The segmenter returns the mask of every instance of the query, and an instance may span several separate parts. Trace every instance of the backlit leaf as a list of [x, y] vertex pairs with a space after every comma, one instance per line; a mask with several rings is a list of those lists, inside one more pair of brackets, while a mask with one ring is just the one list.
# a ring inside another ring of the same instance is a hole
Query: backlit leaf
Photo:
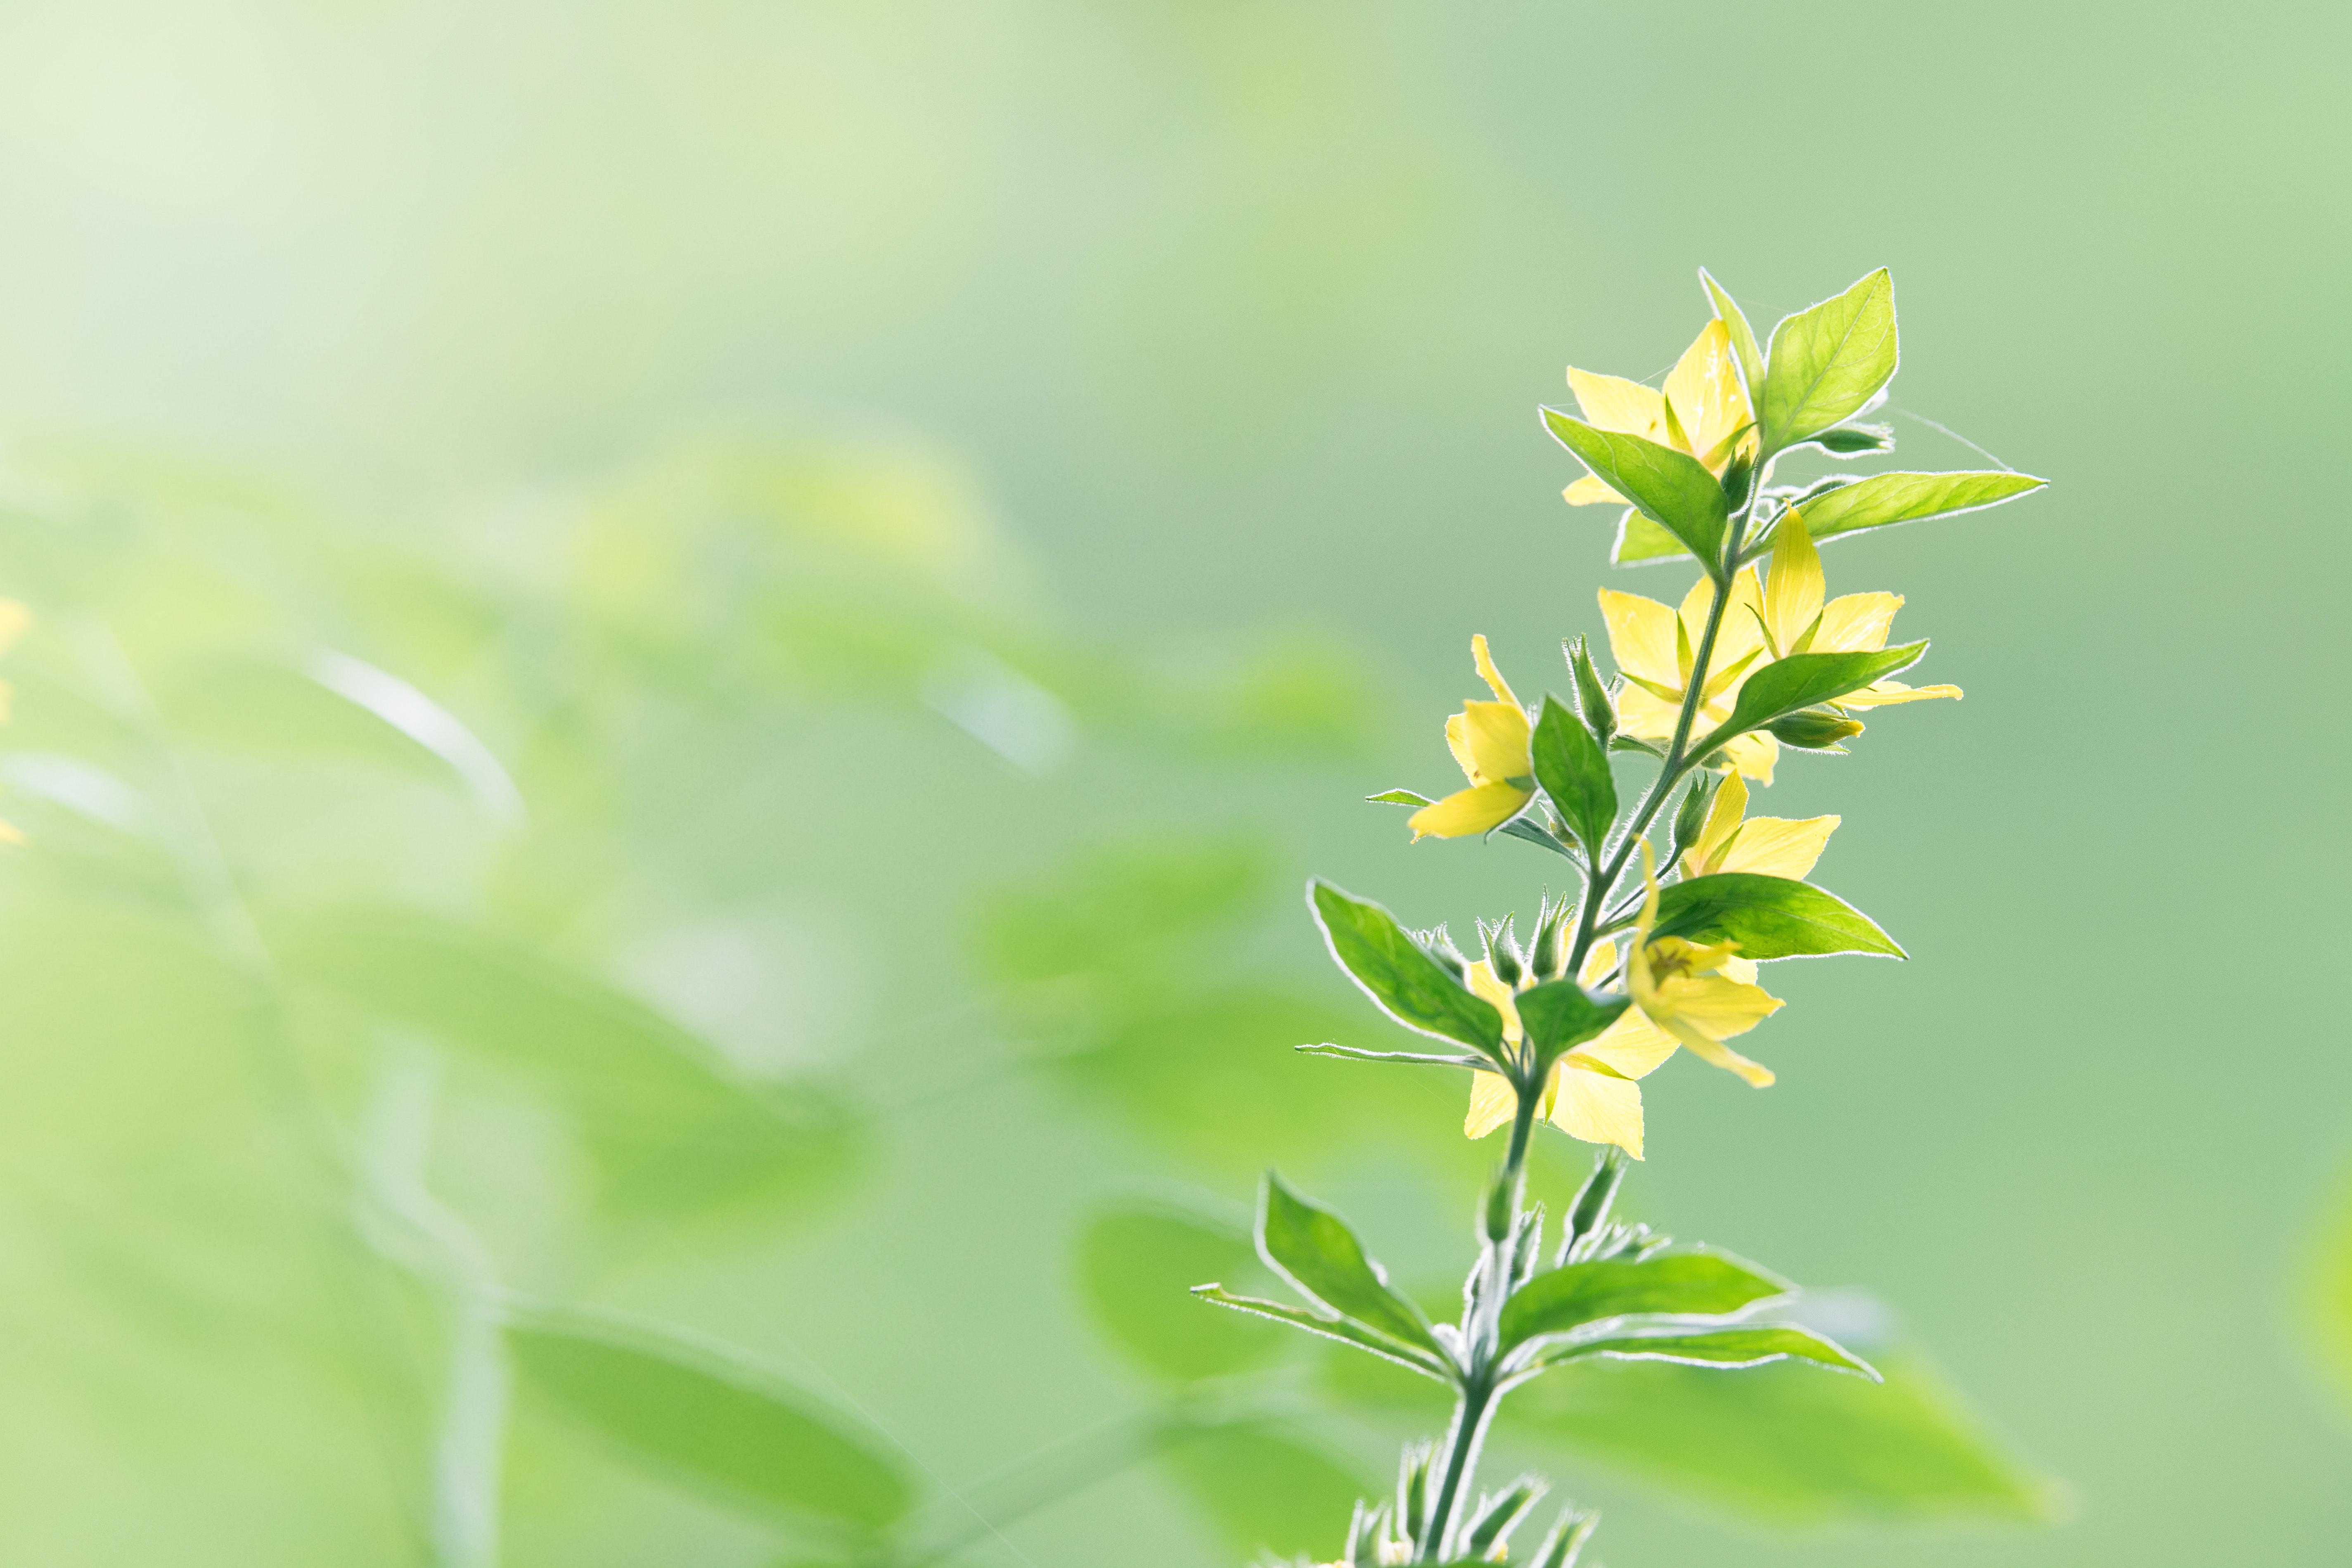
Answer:
[[1303, 1197], [1270, 1172], [1263, 1185], [1258, 1233], [1260, 1252], [1269, 1265], [1312, 1300], [1405, 1344], [1435, 1354], [1441, 1350], [1421, 1310], [1389, 1286], [1384, 1271], [1367, 1256], [1359, 1239], [1339, 1215]]
[[1705, 562], [1714, 562], [1720, 552], [1728, 508], [1720, 484], [1704, 465], [1689, 455], [1638, 437], [1602, 430], [1559, 411], [1545, 407], [1541, 416], [1552, 434], [1605, 482]]
[[1790, 1284], [1738, 1259], [1718, 1253], [1695, 1249], [1664, 1253], [1639, 1259], [1628, 1258], [1575, 1263], [1538, 1275], [1507, 1300], [1501, 1318], [1502, 1343], [1508, 1348], [1542, 1335], [1563, 1333], [1589, 1322], [1633, 1314], [1726, 1315], [1789, 1292]]
[[1893, 375], [1897, 366], [1896, 321], [1891, 277], [1883, 268], [1864, 278], [1844, 293], [1783, 319], [1773, 331], [1758, 412], [1764, 451], [1767, 456], [1840, 422], [1862, 409]]
[[1742, 872], [1725, 872], [1681, 880], [1662, 889], [1654, 936], [1677, 936], [1696, 942], [1738, 942], [1740, 956], [1755, 960], [1855, 952], [1908, 956], [1875, 923], [1836, 896], [1813, 885], [1792, 879]]
[[1496, 1009], [1467, 990], [1413, 941], [1390, 912], [1376, 903], [1357, 900], [1318, 879], [1309, 883], [1309, 903], [1335, 960], [1385, 1012], [1409, 1028], [1471, 1047], [1490, 1058], [1497, 1058], [1502, 1047], [1502, 1020]]
[[1853, 532], [1983, 509], [2043, 487], [2048, 482], [2033, 476], [2002, 471], [1940, 473], [1893, 472], [1874, 475], [1826, 491], [1802, 504], [1802, 515], [1809, 532], [1816, 542]]

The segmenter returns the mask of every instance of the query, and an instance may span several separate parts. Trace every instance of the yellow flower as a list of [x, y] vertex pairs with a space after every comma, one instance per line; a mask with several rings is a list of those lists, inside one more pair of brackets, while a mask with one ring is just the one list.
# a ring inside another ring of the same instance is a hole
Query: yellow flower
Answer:
[[[1623, 732], [1643, 740], [1666, 741], [1673, 735], [1716, 588], [1704, 576], [1687, 594], [1678, 612], [1649, 598], [1604, 588], [1598, 595], [1614, 659], [1627, 682], [1619, 695], [1619, 721]], [[1761, 613], [1763, 592], [1752, 567], [1733, 578], [1732, 598], [1723, 616], [1693, 732], [1693, 740], [1729, 717], [1741, 684], [1765, 649]], [[1733, 770], [1765, 785], [1771, 783], [1779, 745], [1769, 734], [1748, 733], [1729, 742], [1721, 753]]]
[[1705, 1060], [1736, 1073], [1754, 1087], [1767, 1087], [1775, 1080], [1772, 1072], [1721, 1043], [1749, 1030], [1784, 1005], [1755, 984], [1756, 964], [1736, 956], [1734, 942], [1703, 946], [1675, 937], [1652, 938], [1661, 898], [1647, 839], [1641, 843], [1646, 892], [1626, 964], [1627, 985], [1636, 1006], [1661, 1029]]
[[[1635, 1159], [1643, 1158], [1643, 1121], [1638, 1080], [1658, 1068], [1675, 1050], [1677, 1042], [1630, 1008], [1601, 1036], [1570, 1049], [1554, 1066], [1537, 1114], [1581, 1142], [1618, 1144]], [[1515, 1090], [1499, 1073], [1475, 1072], [1464, 1132], [1471, 1138], [1483, 1137], [1513, 1120]], [[1523, 1037], [1511, 988], [1504, 984], [1486, 960], [1468, 965], [1465, 984], [1502, 1015], [1506, 1041], [1516, 1048]], [[1589, 985], [1615, 968], [1614, 943], [1604, 942], [1591, 949], [1580, 977]]]
[[[1769, 562], [1769, 574], [1760, 613], [1765, 637], [1775, 658], [1801, 652], [1859, 652], [1885, 648], [1895, 615], [1904, 602], [1901, 595], [1885, 593], [1850, 595], [1826, 601], [1825, 580], [1818, 551], [1799, 512], [1793, 510], [1779, 525]], [[1844, 712], [1935, 698], [1960, 699], [1961, 689], [1949, 684], [1914, 689], [1895, 680], [1881, 680], [1828, 704]]]
[[[1719, 477], [1740, 448], [1754, 453], [1753, 416], [1735, 368], [1728, 330], [1720, 320], [1710, 320], [1667, 376], [1663, 392], [1622, 378], [1569, 368], [1567, 377], [1586, 422], [1601, 429], [1636, 436], [1694, 456]], [[1597, 476], [1588, 475], [1568, 487], [1563, 497], [1571, 506], [1625, 501]]]
[[1423, 837], [1454, 837], [1479, 835], [1503, 825], [1524, 807], [1534, 793], [1529, 749], [1531, 731], [1527, 713], [1493, 663], [1484, 636], [1475, 636], [1471, 642], [1476, 668], [1494, 694], [1493, 701], [1467, 700], [1462, 712], [1449, 717], [1444, 729], [1448, 745], [1470, 786], [1416, 811], [1408, 822], [1416, 840]]
[[1736, 772], [1727, 777], [1717, 792], [1697, 841], [1682, 856], [1680, 864], [1686, 879], [1734, 871], [1798, 879], [1808, 876], [1842, 818], [1833, 815], [1798, 821], [1769, 817], [1745, 818], [1748, 795], [1742, 778]]

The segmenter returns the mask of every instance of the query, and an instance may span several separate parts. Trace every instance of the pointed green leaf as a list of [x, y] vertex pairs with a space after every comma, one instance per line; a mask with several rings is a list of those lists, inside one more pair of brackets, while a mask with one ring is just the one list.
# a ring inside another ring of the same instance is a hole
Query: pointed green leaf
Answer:
[[1811, 437], [1811, 443], [1832, 454], [1845, 456], [1890, 452], [1895, 447], [1892, 427], [1879, 424], [1850, 424], [1833, 426]]
[[1616, 819], [1618, 804], [1612, 773], [1604, 752], [1584, 722], [1555, 697], [1547, 694], [1531, 737], [1531, 753], [1535, 777], [1588, 852], [1598, 857]]
[[1540, 413], [1551, 433], [1601, 479], [1705, 562], [1713, 563], [1719, 557], [1728, 509], [1723, 490], [1713, 474], [1696, 458], [1673, 448], [1630, 435], [1601, 430], [1555, 409], [1544, 408]]
[[1668, 1330], [1627, 1334], [1566, 1347], [1556, 1356], [1538, 1359], [1549, 1365], [1598, 1357], [1638, 1361], [1658, 1361], [1724, 1370], [1738, 1370], [1790, 1359], [1809, 1361], [1835, 1370], [1856, 1373], [1874, 1382], [1882, 1381], [1876, 1370], [1829, 1339], [1794, 1325], [1759, 1325], [1694, 1332]]
[[1192, 1287], [1192, 1295], [1200, 1300], [1284, 1323], [1365, 1351], [1439, 1381], [1452, 1381], [1442, 1362], [1426, 1353], [1414, 1352], [1348, 1319], [1331, 1317], [1305, 1309], [1233, 1293], [1214, 1283]]
[[1391, 1017], [1416, 1031], [1464, 1044], [1497, 1061], [1502, 1052], [1502, 1020], [1496, 1009], [1467, 990], [1422, 948], [1386, 910], [1317, 879], [1309, 882], [1309, 902], [1335, 960]]
[[1613, 1024], [1630, 1004], [1629, 997], [1595, 995], [1571, 977], [1563, 977], [1538, 984], [1517, 994], [1516, 1001], [1527, 1042], [1540, 1061], [1548, 1062], [1578, 1045], [1594, 1037]]
[[1691, 552], [1680, 539], [1631, 507], [1622, 512], [1610, 559], [1613, 565], [1640, 565], [1665, 560], [1690, 558]]
[[1792, 879], [1728, 871], [1678, 881], [1662, 889], [1654, 936], [1675, 936], [1700, 943], [1737, 942], [1742, 957], [1757, 960], [1857, 952], [1908, 957], [1905, 951], [1867, 917], [1825, 889]]
[[1700, 756], [1739, 733], [1765, 727], [1783, 716], [1841, 697], [1906, 669], [1923, 657], [1929, 644], [1926, 640], [1879, 650], [1793, 654], [1765, 666], [1743, 682], [1731, 718], [1696, 749]]
[[1808, 533], [1817, 542], [1843, 534], [1982, 509], [2041, 488], [2048, 482], [2033, 476], [2002, 471], [1941, 473], [1893, 472], [1876, 475], [1830, 490], [1801, 505]]
[[848, 1423], [767, 1376], [709, 1349], [602, 1325], [533, 1313], [509, 1326], [509, 1351], [523, 1378], [570, 1414], [653, 1466], [735, 1502], [813, 1513], [860, 1527], [881, 1528], [904, 1515], [913, 1501], [912, 1488], [878, 1444]]
[[1752, 399], [1764, 379], [1764, 363], [1755, 335], [1740, 307], [1703, 267], [1698, 274], [1716, 316], [1725, 321], [1746, 387]]
[[1421, 807], [1433, 804], [1430, 798], [1408, 789], [1396, 788], [1366, 797], [1367, 803], [1404, 805]]
[[1774, 330], [1758, 409], [1763, 450], [1767, 457], [1856, 414], [1887, 383], [1897, 368], [1896, 317], [1890, 274], [1884, 268], [1864, 277], [1844, 293], [1783, 319]]
[[1441, 1355], [1440, 1345], [1420, 1309], [1389, 1287], [1383, 1269], [1366, 1255], [1360, 1241], [1340, 1216], [1297, 1194], [1271, 1172], [1263, 1184], [1258, 1231], [1259, 1249], [1267, 1263], [1310, 1300], [1412, 1348]]
[[1636, 1314], [1723, 1316], [1790, 1291], [1789, 1283], [1737, 1258], [1703, 1249], [1672, 1251], [1638, 1259], [1618, 1258], [1571, 1264], [1537, 1276], [1508, 1300], [1501, 1317], [1501, 1343], [1506, 1349], [1545, 1335], [1563, 1333], [1592, 1321]]

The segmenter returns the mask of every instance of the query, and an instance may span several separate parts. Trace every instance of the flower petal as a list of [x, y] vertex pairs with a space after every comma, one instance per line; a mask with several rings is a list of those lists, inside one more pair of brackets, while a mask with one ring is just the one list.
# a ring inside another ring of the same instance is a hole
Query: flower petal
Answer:
[[1738, 773], [1728, 773], [1717, 790], [1697, 842], [1683, 857], [1684, 875], [1693, 877], [1725, 868], [1717, 861], [1739, 831], [1748, 802], [1748, 791]]
[[1502, 1017], [1504, 1037], [1507, 1042], [1515, 1045], [1522, 1039], [1522, 1026], [1516, 1009], [1513, 990], [1501, 981], [1486, 960], [1482, 959], [1470, 963], [1465, 969], [1465, 983], [1473, 993], [1496, 1008]]
[[1524, 711], [1523, 707], [1499, 672], [1491, 657], [1486, 637], [1482, 635], [1475, 635], [1471, 642], [1475, 666], [1496, 700]]
[[1905, 601], [1902, 595], [1885, 593], [1872, 593], [1841, 596], [1829, 602], [1822, 611], [1821, 626], [1811, 646], [1811, 652], [1876, 651], [1885, 647], [1895, 615]]
[[1740, 775], [1768, 788], [1772, 783], [1779, 748], [1777, 741], [1769, 734], [1750, 733], [1738, 736], [1723, 746], [1722, 756]]
[[1769, 558], [1769, 577], [1764, 599], [1765, 624], [1778, 653], [1784, 656], [1797, 649], [1797, 645], [1824, 610], [1825, 580], [1818, 552], [1800, 512], [1792, 510], [1779, 526]]
[[1785, 1005], [1756, 985], [1715, 974], [1683, 977], [1665, 986], [1671, 1017], [1658, 1020], [1687, 1045], [1688, 1037], [1672, 1026], [1675, 1022], [1686, 1022], [1697, 1027], [1709, 1040], [1718, 1042], [1747, 1033]]
[[1703, 458], [1752, 417], [1734, 366], [1728, 330], [1719, 319], [1710, 319], [1670, 373], [1664, 385], [1664, 399], [1670, 401], [1689, 439], [1691, 451]]
[[1717, 872], [1742, 872], [1802, 880], [1813, 868], [1842, 818], [1833, 815], [1807, 819], [1754, 818], [1744, 823], [1727, 847], [1714, 858], [1706, 869]]
[[1465, 1136], [1473, 1139], [1482, 1138], [1511, 1121], [1516, 1110], [1516, 1094], [1510, 1083], [1499, 1074], [1486, 1071], [1473, 1072], [1469, 1106], [1464, 1126]]
[[1655, 1070], [1679, 1047], [1676, 1039], [1660, 1027], [1637, 1007], [1630, 1007], [1597, 1037], [1574, 1047], [1568, 1057], [1595, 1059], [1627, 1079], [1638, 1079]]
[[1623, 672], [1680, 690], [1682, 686], [1675, 653], [1677, 637], [1675, 613], [1660, 602], [1603, 587], [1599, 592], [1599, 603], [1608, 632], [1613, 660]]
[[1572, 506], [1612, 503], [1622, 506], [1628, 503], [1596, 475], [1588, 473], [1569, 485], [1562, 492], [1564, 501]]
[[1531, 731], [1525, 710], [1513, 702], [1466, 701], [1464, 711], [1464, 740], [1471, 759], [1474, 782], [1484, 784], [1529, 776], [1532, 766], [1529, 754]]
[[1605, 1071], [1581, 1068], [1572, 1057], [1564, 1059], [1555, 1070], [1556, 1100], [1549, 1117], [1552, 1123], [1573, 1137], [1588, 1142], [1616, 1144], [1637, 1160], [1643, 1158], [1643, 1122], [1641, 1093], [1638, 1084]]
[[1595, 985], [1616, 967], [1617, 949], [1614, 939], [1604, 938], [1593, 943], [1588, 952], [1578, 977], [1580, 984], [1589, 986]]
[[1566, 376], [1586, 422], [1604, 430], [1633, 435], [1661, 444], [1667, 444], [1663, 395], [1659, 391], [1621, 377], [1581, 371], [1571, 367]]
[[1459, 791], [1415, 812], [1407, 822], [1415, 837], [1431, 837], [1448, 838], [1478, 836], [1497, 827], [1516, 815], [1532, 796], [1532, 792], [1501, 783], [1492, 783]]

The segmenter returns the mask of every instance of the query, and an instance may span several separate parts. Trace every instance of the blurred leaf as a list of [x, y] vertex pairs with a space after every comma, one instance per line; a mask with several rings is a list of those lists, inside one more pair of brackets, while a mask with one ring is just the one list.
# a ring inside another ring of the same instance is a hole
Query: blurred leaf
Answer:
[[1301, 1196], [1271, 1172], [1263, 1184], [1258, 1235], [1260, 1252], [1269, 1265], [1311, 1300], [1416, 1348], [1440, 1354], [1439, 1345], [1419, 1308], [1390, 1288], [1384, 1271], [1366, 1255], [1359, 1239], [1339, 1215]]
[[1385, 909], [1317, 879], [1309, 884], [1309, 903], [1336, 962], [1389, 1016], [1416, 1031], [1466, 1045], [1493, 1059], [1499, 1056], [1502, 1039], [1500, 1013], [1467, 990], [1422, 948]]
[[1873, 1352], [1885, 1384], [1798, 1365], [1771, 1365], [1737, 1373], [1659, 1363], [1580, 1363], [1553, 1370], [1515, 1395], [1503, 1418], [1512, 1429], [1756, 1517], [1795, 1522], [1874, 1516], [1914, 1517], [1976, 1516], [2046, 1521], [2053, 1508], [2050, 1488], [2006, 1452], [1920, 1355]]
[[1540, 414], [1550, 432], [1601, 479], [1704, 562], [1713, 563], [1720, 553], [1727, 514], [1727, 498], [1714, 475], [1694, 457], [1638, 437], [1602, 430], [1548, 406]]
[[2311, 1324], [2318, 1349], [2347, 1401], [2352, 1401], [2352, 1182], [2343, 1184], [2324, 1220], [2313, 1256], [2308, 1295]]
[[2043, 487], [2048, 482], [2033, 476], [2004, 472], [1883, 473], [1832, 489], [1800, 505], [1807, 531], [1816, 542], [1865, 530], [1956, 514], [1989, 507]]
[[1662, 889], [1654, 935], [1675, 936], [1697, 942], [1738, 942], [1741, 956], [1754, 960], [1854, 952], [1907, 957], [1907, 953], [1868, 918], [1827, 890], [1790, 879], [1728, 871], [1686, 879]]
[[1547, 1365], [1601, 1357], [1634, 1361], [1655, 1361], [1729, 1370], [1751, 1369], [1780, 1361], [1806, 1361], [1838, 1371], [1859, 1374], [1874, 1383], [1881, 1381], [1874, 1369], [1827, 1338], [1793, 1325], [1760, 1325], [1695, 1331], [1634, 1331], [1564, 1346], [1546, 1358]]
[[1264, 1273], [1251, 1242], [1243, 1232], [1159, 1207], [1129, 1206], [1105, 1210], [1088, 1222], [1077, 1239], [1076, 1258], [1080, 1291], [1097, 1326], [1129, 1356], [1161, 1377], [1181, 1383], [1246, 1370], [1280, 1355], [1285, 1344], [1271, 1325], [1252, 1322], [1239, 1314], [1210, 1310], [1190, 1292], [1206, 1281], [1243, 1283]]
[[1511, 1347], [1540, 1335], [1560, 1333], [1594, 1321], [1631, 1314], [1724, 1315], [1790, 1292], [1790, 1284], [1727, 1255], [1691, 1248], [1635, 1258], [1616, 1258], [1570, 1264], [1536, 1276], [1511, 1296], [1501, 1313], [1501, 1344]]
[[1906, 668], [1922, 658], [1928, 645], [1926, 641], [1866, 652], [1794, 653], [1767, 665], [1743, 681], [1731, 717], [1699, 745], [1706, 750], [1741, 732], [1761, 728], [1788, 714], [1846, 694]]
[[574, 1115], [602, 1174], [602, 1200], [615, 1214], [635, 1215], [827, 1189], [839, 1180], [847, 1154], [847, 1126], [836, 1110], [807, 1096], [740, 1082], [724, 1070], [715, 1051], [640, 1003], [483, 932], [401, 911], [362, 910], [307, 917], [279, 931], [274, 946], [286, 973], [382, 1021], [411, 1027], [509, 1070], [522, 1071]]
[[1269, 1553], [1286, 1558], [1297, 1553], [1336, 1552], [1343, 1544], [1355, 1501], [1378, 1490], [1376, 1485], [1337, 1459], [1276, 1429], [1258, 1425], [1230, 1425], [1174, 1430], [1165, 1441], [1162, 1464], [1238, 1559]]
[[1588, 852], [1597, 858], [1614, 822], [1618, 806], [1613, 777], [1601, 746], [1581, 720], [1555, 698], [1547, 694], [1531, 737], [1532, 763], [1537, 779]]
[[1050, 877], [988, 898], [974, 923], [980, 966], [998, 983], [1073, 982], [1094, 985], [1131, 982], [1139, 971], [1166, 970], [1171, 980], [1182, 972], [1190, 947], [1230, 935], [1269, 890], [1270, 877], [1265, 854], [1254, 844], [1230, 840], [1120, 846], [1085, 853]]
[[1766, 457], [1844, 419], [1863, 408], [1895, 372], [1898, 356], [1895, 310], [1890, 274], [1884, 268], [1864, 278], [1844, 293], [1781, 320], [1772, 333], [1761, 395], [1756, 405]]
[[911, 1484], [877, 1438], [755, 1369], [707, 1348], [551, 1315], [532, 1313], [509, 1325], [509, 1353], [526, 1382], [643, 1460], [737, 1503], [813, 1514], [868, 1530], [887, 1526], [904, 1515], [914, 1501]]

